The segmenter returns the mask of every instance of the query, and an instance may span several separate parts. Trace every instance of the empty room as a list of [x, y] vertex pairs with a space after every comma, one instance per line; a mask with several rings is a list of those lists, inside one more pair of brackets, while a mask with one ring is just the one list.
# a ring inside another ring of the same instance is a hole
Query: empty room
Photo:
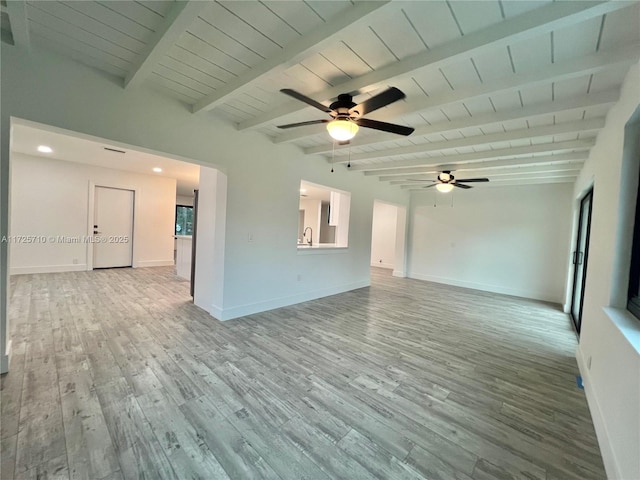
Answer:
[[544, 480], [640, 480], [640, 1], [349, 1], [1, 1], [0, 168], [0, 475], [2, 479], [535, 479]]

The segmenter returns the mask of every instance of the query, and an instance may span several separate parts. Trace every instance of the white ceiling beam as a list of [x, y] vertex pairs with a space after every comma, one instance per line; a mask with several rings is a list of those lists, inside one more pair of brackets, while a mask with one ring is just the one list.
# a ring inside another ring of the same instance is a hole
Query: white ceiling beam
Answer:
[[[468, 58], [488, 47], [504, 46], [548, 33], [555, 30], [588, 20], [633, 4], [633, 2], [606, 1], [602, 2], [555, 2], [506, 20], [479, 31], [461, 37], [453, 41], [427, 51], [414, 55], [328, 89], [309, 95], [320, 102], [335, 97], [341, 93], [355, 91], [368, 87], [385, 85], [394, 78], [405, 76], [426, 67], [434, 69]], [[254, 128], [305, 108], [301, 102], [288, 101], [280, 107], [240, 123], [239, 130]]]
[[8, 15], [15, 47], [26, 50], [30, 50], [30, 37], [27, 13], [26, 8], [26, 2], [19, 0], [8, 0], [7, 2], [6, 11]]
[[421, 97], [408, 102], [397, 102], [377, 112], [376, 119], [384, 121], [393, 121], [400, 116], [432, 109], [436, 110], [452, 104], [497, 93], [503, 93], [546, 84], [552, 81], [568, 80], [607, 70], [620, 65], [630, 65], [640, 59], [640, 44], [633, 44], [623, 48], [619, 48], [614, 51], [603, 51], [566, 62], [551, 65], [546, 68], [531, 72], [510, 75], [499, 80], [469, 88], [456, 90], [433, 97]]
[[379, 172], [379, 181], [390, 181], [398, 178], [398, 175], [409, 176], [429, 174], [445, 170], [464, 172], [480, 169], [484, 169], [488, 170], [508, 167], [512, 167], [538, 165], [582, 165], [587, 159], [588, 153], [586, 152], [579, 152], [528, 157], [521, 157], [508, 159], [475, 161], [455, 164], [444, 164], [424, 167], [415, 171], [408, 171], [405, 169], [391, 170], [387, 170]]
[[125, 88], [132, 88], [137, 86], [149, 76], [157, 65], [179, 38], [195, 21], [204, 8], [208, 6], [208, 2], [192, 0], [194, 1], [180, 1], [174, 2], [172, 7], [165, 17], [163, 24], [155, 31], [150, 41], [146, 46], [144, 51], [134, 64], [131, 70], [125, 78], [124, 83]]
[[[510, 167], [521, 168], [552, 168], [556, 167], [561, 168], [581, 168], [587, 158], [586, 152], [577, 152], [575, 153], [564, 153], [557, 155], [547, 155], [532, 157], [524, 157], [512, 158], [505, 160], [490, 160], [479, 162], [462, 163], [453, 165], [449, 164], [429, 166], [423, 173], [409, 173], [405, 176], [429, 175], [447, 170], [455, 172], [466, 177], [477, 174], [472, 172], [484, 172], [489, 175], [495, 171], [500, 171]], [[401, 183], [397, 175], [381, 175], [377, 178], [382, 182]]]
[[498, 180], [491, 182], [489, 182], [485, 185], [492, 186], [499, 186], [516, 185], [529, 184], [562, 183], [574, 183], [577, 178], [577, 175], [556, 176], [552, 175], [550, 176], [544, 176], [536, 178], [510, 179]]
[[506, 76], [501, 79], [470, 88], [451, 91], [436, 97], [423, 97], [407, 102], [398, 102], [380, 111], [380, 115], [376, 119], [385, 121], [392, 120], [400, 116], [431, 109], [441, 108], [447, 105], [463, 101], [482, 97], [496, 93], [502, 93], [513, 92], [527, 88], [548, 84], [552, 81], [570, 80], [609, 70], [616, 67], [630, 65], [638, 61], [640, 57], [640, 44], [636, 43], [610, 51], [601, 51], [597, 53], [569, 61], [554, 64], [536, 71]]
[[[379, 158], [390, 158], [398, 156], [416, 154], [428, 152], [439, 152], [459, 148], [472, 147], [491, 144], [528, 139], [534, 139], [564, 134], [580, 133], [597, 131], [604, 127], [605, 121], [604, 117], [590, 119], [516, 130], [485, 135], [479, 135], [453, 140], [420, 144], [350, 155], [351, 163], [361, 160], [367, 160]], [[331, 163], [344, 163], [350, 160], [348, 156], [343, 155], [337, 159], [326, 160]]]
[[[507, 178], [519, 175], [525, 176], [529, 175], [550, 174], [555, 174], [562, 173], [566, 175], [578, 175], [582, 168], [583, 162], [563, 165], [538, 165], [508, 168], [491, 168], [467, 170], [454, 170], [456, 178], [472, 178], [484, 176], [493, 178]], [[442, 170], [435, 170], [426, 175], [431, 175], [431, 178], [419, 179], [415, 178], [410, 180], [404, 179], [399, 179], [394, 175], [393, 180], [389, 181], [389, 185], [419, 185], [422, 180], [425, 184], [432, 182], [437, 174]], [[378, 179], [383, 182], [382, 177]]]
[[[496, 112], [453, 120], [449, 122], [423, 126], [416, 129], [410, 138], [435, 134], [443, 134], [456, 132], [462, 129], [474, 127], [478, 128], [515, 120], [530, 119], [545, 115], [580, 111], [592, 107], [612, 105], [619, 99], [619, 88], [592, 94], [569, 98], [569, 99], [528, 106], [502, 112]], [[357, 136], [350, 144], [350, 148], [397, 141], [399, 136], [391, 134], [384, 135]], [[318, 154], [332, 152], [333, 144], [329, 142], [323, 145], [304, 149], [305, 154]], [[273, 143], [290, 142], [311, 134], [304, 134], [293, 138], [284, 136], [296, 132], [292, 131], [274, 138]], [[349, 147], [336, 145], [335, 155], [343, 155], [347, 154]]]
[[[517, 182], [543, 181], [539, 183], [545, 183], [549, 180], [563, 179], [564, 180], [573, 179], [577, 178], [578, 174], [567, 173], [565, 174], [545, 174], [516, 178], [495, 179], [491, 178], [489, 182], [482, 183], [482, 186], [494, 184], [513, 184]], [[427, 186], [425, 185], [415, 184], [417, 185], [406, 185], [400, 186], [400, 189], [405, 190], [414, 190], [424, 188]], [[472, 187], [477, 185], [473, 184]]]
[[390, 2], [386, 1], [367, 1], [359, 2], [347, 10], [338, 14], [322, 25], [284, 47], [280, 52], [256, 65], [235, 79], [194, 104], [193, 113], [209, 110], [225, 102], [233, 95], [248, 88], [258, 80], [269, 74], [281, 72], [325, 48], [331, 43], [336, 42], [338, 35], [344, 34], [344, 29], [352, 29], [360, 22], [364, 22], [369, 15]]
[[[490, 182], [481, 184], [480, 188], [484, 189], [485, 188], [515, 186], [533, 185], [544, 184], [573, 184], [577, 177], [571, 176], [566, 177], [543, 178], [533, 179], [521, 179], [515, 180]], [[421, 191], [425, 193], [430, 192], [435, 189], [430, 189], [426, 190], [422, 187], [415, 187], [407, 190], [411, 192], [416, 192]]]
[[592, 147], [595, 143], [594, 139], [548, 143], [521, 147], [518, 147], [469, 153], [465, 154], [430, 157], [406, 161], [373, 163], [351, 166], [352, 171], [364, 171], [366, 175], [385, 175], [392, 171], [401, 173], [415, 171], [419, 172], [424, 170], [429, 166], [447, 163], [451, 164], [475, 161], [532, 155], [540, 153], [563, 152], [578, 150], [586, 150]]

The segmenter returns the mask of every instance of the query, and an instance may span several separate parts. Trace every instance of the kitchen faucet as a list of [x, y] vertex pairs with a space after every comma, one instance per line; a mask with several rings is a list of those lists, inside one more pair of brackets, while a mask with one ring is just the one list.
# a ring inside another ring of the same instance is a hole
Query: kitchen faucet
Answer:
[[311, 246], [312, 246], [312, 236], [313, 232], [311, 227], [306, 227], [303, 232], [303, 237], [306, 237], [306, 231], [309, 230], [310, 230], [310, 235], [308, 240], [307, 241], [308, 245]]

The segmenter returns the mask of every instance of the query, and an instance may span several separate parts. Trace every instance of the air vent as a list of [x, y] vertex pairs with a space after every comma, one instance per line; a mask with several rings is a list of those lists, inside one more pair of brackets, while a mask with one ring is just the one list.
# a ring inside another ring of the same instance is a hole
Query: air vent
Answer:
[[120, 150], [116, 149], [107, 147], [103, 147], [105, 150], [117, 153], [125, 154], [127, 152]]

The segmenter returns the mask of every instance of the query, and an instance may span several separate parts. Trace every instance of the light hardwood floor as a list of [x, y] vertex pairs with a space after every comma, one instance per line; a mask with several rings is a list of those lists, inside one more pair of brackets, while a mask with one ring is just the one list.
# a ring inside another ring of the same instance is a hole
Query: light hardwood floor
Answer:
[[583, 391], [576, 387], [575, 337], [566, 316], [555, 305], [406, 279], [392, 278], [386, 270], [373, 269], [371, 287], [224, 323], [216, 321], [189, 302], [188, 283], [179, 280], [168, 267], [17, 276], [10, 280], [11, 372], [2, 378], [2, 479], [177, 479], [492, 479], [605, 479], [605, 474]]

